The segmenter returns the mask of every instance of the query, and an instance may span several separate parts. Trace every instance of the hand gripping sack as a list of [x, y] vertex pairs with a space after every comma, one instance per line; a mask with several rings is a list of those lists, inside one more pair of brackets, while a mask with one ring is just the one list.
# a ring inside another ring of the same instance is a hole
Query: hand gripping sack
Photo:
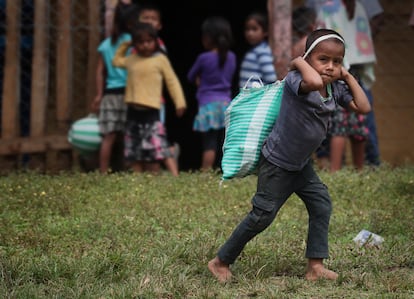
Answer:
[[82, 154], [87, 155], [99, 150], [101, 143], [102, 139], [99, 128], [98, 122], [98, 118], [93, 114], [88, 115], [88, 116], [78, 120], [73, 123], [68, 133], [68, 140], [70, 144]]
[[221, 164], [222, 168], [222, 180], [226, 180], [237, 177], [241, 178], [255, 173], [260, 155], [262, 146], [264, 141], [270, 133], [279, 114], [284, 84], [284, 80], [265, 85], [260, 81], [259, 87], [246, 88], [247, 84], [231, 102], [225, 112], [225, 137], [223, 147], [223, 156]]

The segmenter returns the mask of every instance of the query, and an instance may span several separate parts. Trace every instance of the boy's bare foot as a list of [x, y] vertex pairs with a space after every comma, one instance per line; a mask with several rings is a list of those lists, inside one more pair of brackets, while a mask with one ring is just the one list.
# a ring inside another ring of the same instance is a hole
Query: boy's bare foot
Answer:
[[229, 269], [229, 265], [228, 265], [224, 263], [216, 256], [216, 257], [208, 262], [208, 268], [213, 275], [218, 279], [220, 283], [224, 283], [230, 281], [232, 274], [230, 270]]
[[335, 272], [325, 268], [323, 265], [315, 265], [311, 267], [308, 267], [305, 277], [308, 281], [315, 281], [319, 279], [322, 279], [335, 280], [338, 278], [338, 274]]

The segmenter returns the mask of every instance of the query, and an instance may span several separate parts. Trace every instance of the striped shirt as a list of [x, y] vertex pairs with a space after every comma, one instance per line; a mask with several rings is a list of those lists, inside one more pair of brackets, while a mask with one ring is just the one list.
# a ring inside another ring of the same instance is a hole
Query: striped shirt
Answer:
[[[243, 88], [248, 80], [252, 75], [258, 75], [264, 84], [274, 83], [277, 79], [277, 77], [273, 62], [273, 57], [272, 52], [269, 45], [267, 41], [263, 41], [248, 51], [245, 55], [240, 67], [239, 80], [239, 87]], [[247, 88], [251, 87], [251, 83], [256, 81], [252, 79], [246, 87]]]

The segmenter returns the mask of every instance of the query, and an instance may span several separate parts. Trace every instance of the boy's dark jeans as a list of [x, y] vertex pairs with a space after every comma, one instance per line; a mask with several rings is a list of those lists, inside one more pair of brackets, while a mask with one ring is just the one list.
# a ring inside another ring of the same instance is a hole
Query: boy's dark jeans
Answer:
[[292, 193], [296, 193], [304, 202], [308, 211], [309, 217], [309, 222], [306, 253], [306, 258], [328, 258], [328, 230], [332, 207], [330, 198], [327, 188], [321, 181], [315, 172], [310, 161], [301, 171], [287, 171], [268, 162], [265, 158], [261, 157], [259, 165], [259, 173], [256, 193], [252, 199], [252, 209], [233, 232], [231, 236], [220, 249], [218, 253], [220, 260], [227, 264], [232, 264], [236, 259], [249, 241], [269, 226], [275, 218], [277, 213]]

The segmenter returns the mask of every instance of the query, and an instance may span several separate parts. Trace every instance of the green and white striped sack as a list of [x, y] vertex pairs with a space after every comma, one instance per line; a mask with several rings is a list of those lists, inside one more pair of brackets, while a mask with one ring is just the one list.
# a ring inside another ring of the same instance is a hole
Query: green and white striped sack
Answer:
[[225, 112], [225, 137], [223, 147], [223, 155], [221, 163], [222, 169], [222, 180], [227, 180], [233, 178], [241, 178], [251, 174], [255, 174], [259, 159], [263, 143], [270, 133], [279, 114], [284, 84], [284, 80], [278, 81], [271, 84], [264, 85], [259, 78], [259, 84], [253, 82], [252, 86], [259, 86], [257, 87], [245, 88], [252, 77], [250, 77], [244, 88], [241, 88], [239, 93], [231, 102]]
[[68, 140], [71, 145], [83, 155], [87, 155], [97, 151], [100, 147], [102, 140], [100, 133], [97, 115], [90, 114], [86, 117], [78, 120], [73, 123], [68, 133]]

